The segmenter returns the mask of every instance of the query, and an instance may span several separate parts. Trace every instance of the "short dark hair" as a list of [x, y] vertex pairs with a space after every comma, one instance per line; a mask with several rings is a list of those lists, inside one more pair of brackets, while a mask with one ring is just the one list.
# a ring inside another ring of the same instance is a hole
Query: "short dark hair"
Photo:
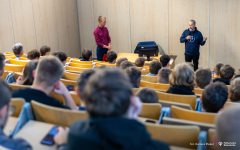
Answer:
[[158, 74], [158, 72], [162, 67], [160, 62], [158, 61], [153, 61], [150, 63], [149, 70], [151, 74]]
[[160, 61], [162, 65], [162, 67], [166, 67], [170, 60], [170, 57], [167, 55], [163, 55], [160, 57]]
[[90, 49], [84, 49], [82, 52], [82, 56], [84, 60], [89, 60], [92, 55], [92, 50]]
[[107, 60], [110, 64], [111, 63], [116, 59], [117, 59], [117, 55], [116, 52], [112, 51], [111, 51], [107, 53]]
[[62, 62], [66, 61], [67, 57], [66, 53], [62, 52], [55, 52], [51, 55], [53, 55], [59, 58], [60, 61]]
[[99, 117], [113, 117], [122, 116], [126, 114], [130, 105], [130, 98], [133, 94], [131, 85], [129, 79], [121, 70], [117, 69], [100, 69], [102, 70], [97, 70], [90, 78], [83, 93], [83, 101], [84, 101], [86, 105], [86, 109], [90, 115], [90, 116]]
[[4, 67], [5, 55], [1, 53], [0, 54], [0, 69], [1, 71]]
[[120, 66], [120, 68], [124, 70], [129, 67], [134, 66], [132, 62], [125, 60], [127, 61], [123, 61]]
[[135, 66], [130, 66], [132, 67], [129, 67], [124, 70], [128, 76], [132, 85], [134, 86], [132, 87], [139, 87], [139, 85], [141, 78], [141, 73], [140, 69]]
[[34, 70], [36, 70], [38, 64], [38, 60], [32, 60], [28, 62], [25, 67], [23, 71], [23, 77], [21, 83], [23, 85], [32, 85], [34, 80], [33, 73]]
[[207, 112], [217, 113], [224, 105], [227, 100], [228, 96], [228, 90], [227, 86], [223, 83], [217, 82], [210, 84], [207, 86], [205, 88], [202, 94], [202, 101], [203, 107], [206, 111]]
[[23, 47], [21, 43], [18, 43], [14, 45], [12, 49], [14, 54], [17, 55], [19, 55], [23, 49]]
[[93, 69], [89, 69], [84, 71], [83, 71], [81, 75], [78, 77], [77, 82], [79, 96], [82, 100], [83, 98], [83, 92], [88, 80], [88, 79], [97, 71]]
[[222, 66], [223, 68], [224, 64], [220, 63], [217, 63], [215, 67], [215, 72], [214, 70], [215, 74], [220, 75], [220, 70]]
[[124, 61], [129, 60], [125, 57], [122, 57], [118, 59], [116, 63], [116, 67], [120, 68], [121, 63]]
[[12, 93], [10, 88], [8, 84], [1, 78], [0, 79], [0, 96], [1, 94], [0, 103], [0, 110], [3, 106], [8, 105], [9, 105], [11, 97], [12, 97]]
[[139, 90], [136, 95], [137, 96], [138, 96], [143, 103], [158, 103], [158, 96], [155, 90], [154, 90], [150, 88], [144, 88], [140, 90]]
[[52, 49], [48, 46], [45, 45], [40, 48], [40, 52], [41, 56], [45, 56], [47, 52], [50, 52], [51, 50]]
[[145, 59], [142, 57], [140, 57], [135, 60], [135, 65], [138, 67], [143, 67], [145, 63]]
[[205, 68], [203, 68], [201, 68], [197, 70], [195, 76], [196, 74], [196, 76], [195, 80], [199, 88], [200, 87], [202, 89], [203, 89], [211, 82], [212, 78], [211, 70], [208, 68], [203, 69]]
[[235, 69], [229, 65], [223, 65], [225, 66], [221, 67], [220, 72], [220, 77], [224, 79], [228, 79], [228, 80], [232, 79], [232, 78], [234, 75]]
[[28, 50], [27, 57], [29, 60], [34, 60], [36, 58], [40, 58], [40, 54], [38, 50], [34, 49], [33, 49], [29, 51]]
[[158, 76], [157, 77], [158, 83], [167, 84], [169, 84], [169, 76], [171, 73], [172, 72], [171, 69], [167, 68], [161, 68], [158, 72]]

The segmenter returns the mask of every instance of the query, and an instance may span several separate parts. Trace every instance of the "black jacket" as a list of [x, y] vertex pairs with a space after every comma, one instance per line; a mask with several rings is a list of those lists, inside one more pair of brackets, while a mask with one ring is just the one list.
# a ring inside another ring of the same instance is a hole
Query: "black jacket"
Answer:
[[230, 85], [230, 80], [221, 78], [217, 78], [213, 79], [213, 82], [221, 82], [227, 85]]
[[144, 125], [135, 120], [131, 120], [126, 118], [116, 117], [114, 118], [90, 118], [90, 120], [82, 120], [78, 121], [71, 125], [69, 134], [68, 138], [68, 142], [67, 146], [69, 150], [74, 150], [78, 149], [85, 150], [114, 150], [118, 149], [125, 150], [155, 150], [159, 149], [164, 150], [170, 150], [167, 144], [158, 141], [152, 140]]
[[172, 86], [174, 87], [170, 87], [167, 92], [166, 90], [166, 93], [176, 94], [183, 95], [195, 95], [195, 94], [192, 90], [192, 89], [187, 87], [181, 86]]

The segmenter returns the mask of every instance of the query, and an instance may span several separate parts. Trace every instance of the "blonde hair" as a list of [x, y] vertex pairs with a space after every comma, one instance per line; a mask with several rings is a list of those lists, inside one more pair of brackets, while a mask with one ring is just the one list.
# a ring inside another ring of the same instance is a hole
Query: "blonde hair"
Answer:
[[230, 100], [233, 102], [240, 101], [240, 78], [235, 78], [237, 79], [232, 80], [230, 84], [229, 90]]
[[98, 18], [98, 22], [101, 23], [102, 21], [102, 19], [106, 19], [107, 18], [103, 16], [99, 16]]
[[36, 74], [35, 79], [37, 84], [43, 84], [47, 87], [53, 86], [62, 76], [64, 71], [64, 67], [58, 58], [54, 56], [46, 56], [40, 60], [38, 65], [36, 69]]
[[195, 84], [194, 83], [194, 72], [192, 68], [186, 63], [181, 63], [174, 67], [174, 68], [171, 74], [170, 75], [170, 79], [169, 81], [171, 86], [181, 86], [188, 87], [192, 89], [194, 89]]

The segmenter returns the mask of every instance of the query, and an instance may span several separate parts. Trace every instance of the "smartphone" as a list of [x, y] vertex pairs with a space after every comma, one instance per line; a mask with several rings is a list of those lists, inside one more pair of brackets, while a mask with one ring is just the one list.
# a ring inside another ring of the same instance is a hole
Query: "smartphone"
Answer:
[[67, 91], [73, 91], [73, 87], [74, 89], [73, 85], [68, 85], [65, 87], [69, 90]]
[[152, 120], [146, 120], [146, 122], [150, 123], [154, 123], [155, 125], [156, 122]]
[[56, 134], [58, 133], [57, 128], [58, 130], [58, 126], [55, 126], [52, 128], [51, 129], [46, 136], [42, 139], [41, 144], [48, 145], [54, 145], [54, 139], [53, 139]]

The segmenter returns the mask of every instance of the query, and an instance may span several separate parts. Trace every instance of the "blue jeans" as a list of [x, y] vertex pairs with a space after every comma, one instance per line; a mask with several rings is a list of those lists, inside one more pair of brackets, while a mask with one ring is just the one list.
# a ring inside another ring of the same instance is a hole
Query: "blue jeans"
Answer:
[[107, 53], [108, 49], [107, 48], [97, 47], [97, 51], [96, 49], [97, 53], [97, 59], [98, 61], [102, 61], [103, 59], [103, 55]]

